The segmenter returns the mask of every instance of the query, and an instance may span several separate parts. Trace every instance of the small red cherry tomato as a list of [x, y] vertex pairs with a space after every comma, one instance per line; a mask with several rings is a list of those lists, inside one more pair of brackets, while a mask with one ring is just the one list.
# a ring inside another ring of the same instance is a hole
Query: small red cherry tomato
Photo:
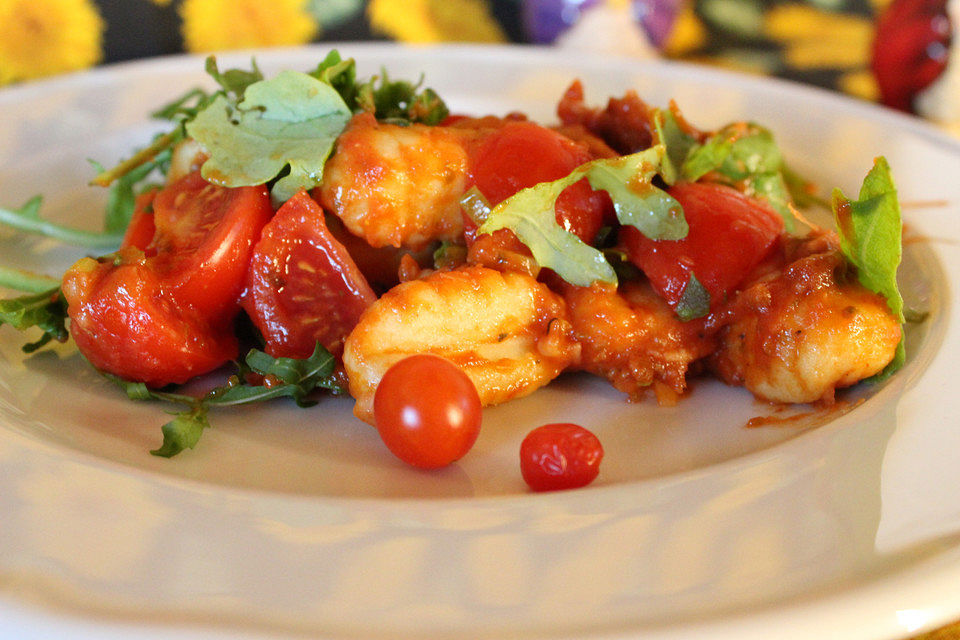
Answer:
[[521, 473], [527, 484], [535, 491], [548, 491], [577, 488], [588, 485], [597, 477], [604, 452], [599, 439], [590, 431], [576, 424], [557, 423], [544, 425], [533, 430], [523, 440], [520, 450]]
[[456, 365], [438, 356], [422, 354], [403, 359], [388, 369], [378, 385], [374, 398], [374, 414], [376, 426], [384, 443], [397, 457], [414, 466], [429, 469], [440, 468], [463, 457], [472, 447], [479, 433], [482, 416], [482, 407], [477, 391], [469, 377]]

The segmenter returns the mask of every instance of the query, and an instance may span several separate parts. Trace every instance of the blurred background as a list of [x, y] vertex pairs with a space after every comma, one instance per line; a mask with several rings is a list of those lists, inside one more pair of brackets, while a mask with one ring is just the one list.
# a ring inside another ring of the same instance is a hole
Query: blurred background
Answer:
[[0, 87], [107, 63], [164, 54], [358, 40], [542, 44], [636, 56], [686, 60], [801, 81], [917, 114], [951, 128], [960, 122], [960, 84], [950, 48], [960, 0], [0, 0]]

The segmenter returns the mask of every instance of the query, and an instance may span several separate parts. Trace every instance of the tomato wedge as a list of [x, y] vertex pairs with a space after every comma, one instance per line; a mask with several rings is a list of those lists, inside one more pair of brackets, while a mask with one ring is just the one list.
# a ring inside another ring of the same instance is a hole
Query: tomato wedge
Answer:
[[721, 301], [772, 251], [783, 230], [783, 219], [769, 206], [730, 187], [714, 183], [677, 183], [668, 192], [682, 205], [690, 231], [684, 239], [676, 241], [651, 240], [631, 226], [623, 226], [620, 235], [631, 261], [646, 274], [655, 290], [672, 305], [677, 305], [693, 274], [710, 295], [711, 307]]
[[[593, 158], [585, 148], [553, 130], [528, 121], [511, 121], [486, 136], [473, 153], [471, 162], [475, 186], [491, 205], [495, 205], [523, 189], [544, 182], [560, 179]], [[591, 244], [605, 221], [613, 214], [612, 204], [606, 192], [594, 192], [585, 179], [563, 190], [556, 204], [557, 222], [586, 242]], [[466, 220], [468, 235], [477, 227], [472, 221]]]
[[377, 298], [343, 245], [333, 238], [326, 225], [322, 208], [303, 190], [285, 203], [265, 227], [261, 238], [255, 247], [248, 275], [248, 290], [242, 304], [266, 341], [265, 351], [275, 357], [307, 358], [312, 354], [317, 340], [334, 355], [341, 353], [343, 340], [356, 324], [360, 314]]
[[236, 356], [238, 348], [231, 324], [215, 327], [165, 293], [165, 285], [141, 252], [132, 249], [120, 252], [116, 258], [99, 260], [84, 258], [66, 272], [62, 286], [68, 305], [71, 333], [80, 351], [96, 368], [128, 380], [142, 382], [154, 387], [183, 383], [193, 377], [210, 371]]
[[147, 251], [157, 254], [152, 266], [162, 277], [178, 301], [195, 309], [203, 316], [212, 320], [233, 316], [239, 309], [239, 302], [254, 244], [258, 241], [261, 231], [272, 215], [268, 191], [265, 186], [228, 188], [207, 183], [196, 170], [160, 191], [153, 200], [155, 235]]
[[224, 188], [207, 183], [195, 171], [158, 191], [138, 198], [134, 216], [119, 252], [100, 260], [82, 259], [67, 271], [62, 282], [73, 334], [81, 351], [97, 368], [120, 377], [158, 387], [181, 382], [210, 371], [237, 355], [238, 346], [232, 329], [253, 246], [272, 212], [265, 187]]

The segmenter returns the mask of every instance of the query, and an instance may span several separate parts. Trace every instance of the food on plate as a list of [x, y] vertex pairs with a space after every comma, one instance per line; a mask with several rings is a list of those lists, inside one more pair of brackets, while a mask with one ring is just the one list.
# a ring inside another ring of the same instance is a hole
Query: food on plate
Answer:
[[604, 452], [601, 442], [593, 433], [581, 426], [569, 423], [553, 423], [538, 427], [527, 434], [520, 446], [520, 463], [522, 478], [533, 491], [552, 491], [579, 488], [590, 484], [598, 476]]
[[[164, 444], [154, 453], [169, 456], [196, 445], [212, 408], [288, 396], [306, 407], [324, 390], [353, 396], [356, 417], [376, 425], [389, 449], [412, 465], [433, 468], [458, 460], [471, 448], [480, 428], [481, 409], [529, 394], [568, 371], [585, 371], [606, 379], [632, 401], [652, 392], [661, 405], [680, 401], [694, 376], [712, 374], [772, 402], [830, 404], [839, 388], [889, 375], [903, 363], [903, 309], [895, 278], [901, 251], [899, 206], [887, 161], [876, 159], [856, 200], [834, 190], [830, 203], [838, 231], [811, 225], [796, 204], [811, 199], [807, 185], [790, 170], [767, 128], [743, 120], [704, 131], [687, 122], [676, 105], [654, 108], [630, 90], [601, 107], [588, 106], [579, 80], [558, 98], [558, 123], [535, 123], [521, 113], [451, 115], [435, 91], [383, 77], [358, 82], [354, 63], [333, 52], [311, 72], [284, 71], [267, 80], [258, 69], [221, 71], [211, 57], [206, 67], [219, 89], [192, 91], [159, 112], [174, 128], [94, 181], [112, 188], [105, 234], [81, 234], [41, 219], [38, 198], [0, 217], [21, 229], [97, 246], [115, 241], [115, 252], [76, 262], [56, 285], [45, 289], [43, 278], [3, 276], [7, 286], [19, 286], [30, 294], [0, 303], [0, 322], [44, 331], [29, 350], [72, 333], [83, 356], [135, 399], [159, 399], [184, 406], [163, 428]], [[595, 478], [603, 448], [581, 427], [551, 425], [524, 445], [524, 476], [546, 473], [528, 451], [553, 444], [574, 460], [570, 477], [526, 481], [536, 490], [586, 484]], [[171, 387], [222, 370], [232, 362], [236, 372], [206, 394], [192, 395]]]
[[461, 458], [471, 449], [479, 434], [482, 420], [482, 404], [476, 389], [468, 376], [456, 365], [444, 358], [430, 354], [418, 354], [399, 360], [388, 369], [377, 386], [373, 403], [375, 425], [384, 443], [398, 458], [416, 467], [431, 469], [443, 467]]

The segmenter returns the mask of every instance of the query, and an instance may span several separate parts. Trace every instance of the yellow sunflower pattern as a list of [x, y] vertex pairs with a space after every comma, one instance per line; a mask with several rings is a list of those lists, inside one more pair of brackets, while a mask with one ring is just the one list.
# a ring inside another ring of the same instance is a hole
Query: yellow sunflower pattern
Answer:
[[502, 29], [490, 13], [488, 3], [483, 0], [410, 0], [403, 2], [392, 0], [371, 0], [367, 11], [371, 26], [375, 30], [400, 41], [428, 43], [441, 42], [502, 42], [507, 39]]
[[222, 50], [304, 44], [310, 41], [318, 31], [318, 23], [307, 10], [306, 0], [211, 0], [183, 0], [180, 10], [183, 22], [183, 39], [186, 50], [192, 52], [206, 52]]
[[[410, 43], [465, 42], [551, 42], [538, 36], [530, 15], [543, 15], [544, 7], [554, 7], [553, 23], [566, 22], [578, 0], [0, 0], [0, 86], [144, 55], [297, 45], [324, 40], [339, 41], [387, 38]], [[645, 0], [659, 7], [670, 7], [675, 16], [666, 32], [657, 34], [654, 41], [663, 56], [730, 67], [759, 74], [776, 75], [832, 88], [867, 99], [877, 99], [877, 86], [869, 67], [875, 15], [892, 0]], [[595, 0], [591, 6], [604, 2], [642, 15], [643, 0]]]
[[105, 26], [94, 4], [89, 0], [0, 0], [0, 85], [88, 68], [103, 59], [102, 38]]

